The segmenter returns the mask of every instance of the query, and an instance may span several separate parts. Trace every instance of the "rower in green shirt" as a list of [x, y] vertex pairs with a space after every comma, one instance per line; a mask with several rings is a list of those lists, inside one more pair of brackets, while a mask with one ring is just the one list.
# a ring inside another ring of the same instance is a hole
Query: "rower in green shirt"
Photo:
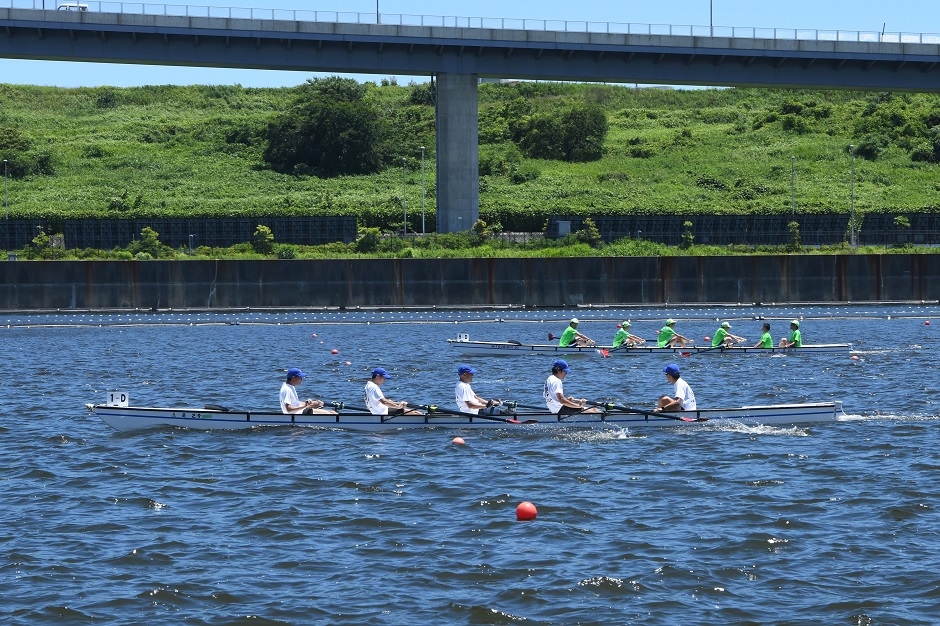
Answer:
[[572, 318], [568, 326], [563, 333], [559, 341], [559, 347], [594, 345], [596, 344], [593, 340], [577, 331], [577, 327], [580, 321], [576, 318]]
[[789, 348], [797, 348], [802, 346], [802, 342], [801, 333], [799, 329], [800, 325], [799, 321], [793, 319], [790, 323], [790, 327], [791, 331], [789, 339], [781, 338], [780, 343], [780, 347]]
[[676, 322], [672, 319], [668, 319], [665, 326], [660, 330], [657, 343], [659, 348], [672, 347], [677, 343], [682, 347], [686, 347], [687, 343], [690, 343], [690, 340], [679, 334], [672, 328]]
[[644, 342], [646, 340], [630, 333], [629, 329], [631, 325], [630, 321], [623, 321], [613, 341], [613, 348], [626, 347], [631, 347]]
[[770, 332], [770, 324], [765, 322], [762, 326], [762, 334], [761, 339], [752, 347], [757, 348], [773, 348], [773, 341]]
[[714, 334], [712, 341], [712, 347], [719, 347], [725, 344], [728, 348], [735, 342], [742, 342], [746, 339], [730, 334], [728, 331], [731, 327], [730, 323], [726, 322], [722, 322], [719, 329]]

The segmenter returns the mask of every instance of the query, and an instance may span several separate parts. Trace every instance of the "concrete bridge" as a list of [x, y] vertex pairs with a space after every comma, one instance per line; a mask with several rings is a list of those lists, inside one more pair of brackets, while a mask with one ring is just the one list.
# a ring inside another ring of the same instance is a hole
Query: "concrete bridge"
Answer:
[[[0, 58], [7, 58], [395, 75], [423, 75], [437, 77], [437, 220], [439, 232], [467, 231], [478, 217], [478, 79], [482, 77], [528, 79], [752, 87], [873, 89], [897, 91], [940, 91], [940, 35], [747, 28], [671, 26], [365, 14], [264, 9], [226, 9], [115, 2], [87, 2], [88, 11], [0, 8]], [[161, 15], [133, 13], [163, 8]]]

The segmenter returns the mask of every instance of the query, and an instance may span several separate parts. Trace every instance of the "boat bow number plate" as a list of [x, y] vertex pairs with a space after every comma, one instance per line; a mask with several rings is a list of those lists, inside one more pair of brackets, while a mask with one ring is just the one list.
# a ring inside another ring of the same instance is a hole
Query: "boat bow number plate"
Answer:
[[125, 407], [129, 406], [129, 397], [127, 393], [123, 392], [108, 392], [107, 397], [106, 405], [113, 406]]

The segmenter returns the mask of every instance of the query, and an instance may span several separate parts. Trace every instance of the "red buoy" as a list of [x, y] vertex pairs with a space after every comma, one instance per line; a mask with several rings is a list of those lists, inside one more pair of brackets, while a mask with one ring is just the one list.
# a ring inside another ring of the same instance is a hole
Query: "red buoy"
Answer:
[[459, 437], [455, 437], [452, 441], [452, 444], [457, 445], [463, 445], [465, 444], [465, 440], [461, 437], [457, 436]]
[[331, 352], [331, 354], [335, 355], [338, 354], [338, 350], [336, 349], [332, 349]]
[[925, 325], [929, 326], [930, 325], [930, 321], [928, 319], [926, 322], [925, 320]]
[[703, 340], [707, 342], [712, 340], [711, 339], [709, 336], [705, 336]]
[[517, 520], [522, 521], [528, 521], [536, 519], [537, 513], [536, 507], [531, 502], [522, 502], [517, 507], [516, 512]]

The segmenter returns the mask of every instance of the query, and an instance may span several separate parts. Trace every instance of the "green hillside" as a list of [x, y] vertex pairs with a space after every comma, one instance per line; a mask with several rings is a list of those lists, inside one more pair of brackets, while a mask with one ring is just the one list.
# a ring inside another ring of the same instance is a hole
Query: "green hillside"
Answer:
[[[795, 203], [797, 213], [849, 212], [852, 159], [848, 145], [858, 146], [855, 168], [855, 200], [857, 212], [940, 211], [940, 97], [923, 94], [749, 90], [638, 90], [622, 86], [520, 83], [480, 85], [481, 217], [511, 230], [538, 230], [552, 214], [751, 213], [789, 213], [791, 209], [791, 157], [795, 157]], [[400, 227], [403, 186], [407, 187], [410, 230], [420, 229], [421, 181], [420, 146], [427, 146], [426, 181], [429, 225], [434, 223], [434, 122], [426, 86], [366, 85], [365, 100], [378, 112], [382, 135], [378, 173], [321, 179], [302, 169], [279, 174], [264, 160], [269, 124], [294, 106], [302, 89], [247, 89], [236, 86], [211, 86], [69, 89], [0, 85], [0, 154], [10, 160], [9, 203], [10, 218], [260, 216], [310, 214], [354, 214], [363, 226]], [[599, 107], [606, 116], [608, 130], [600, 160], [577, 162], [528, 158], [518, 139], [520, 125], [581, 106]], [[404, 185], [401, 157], [409, 158]]]

